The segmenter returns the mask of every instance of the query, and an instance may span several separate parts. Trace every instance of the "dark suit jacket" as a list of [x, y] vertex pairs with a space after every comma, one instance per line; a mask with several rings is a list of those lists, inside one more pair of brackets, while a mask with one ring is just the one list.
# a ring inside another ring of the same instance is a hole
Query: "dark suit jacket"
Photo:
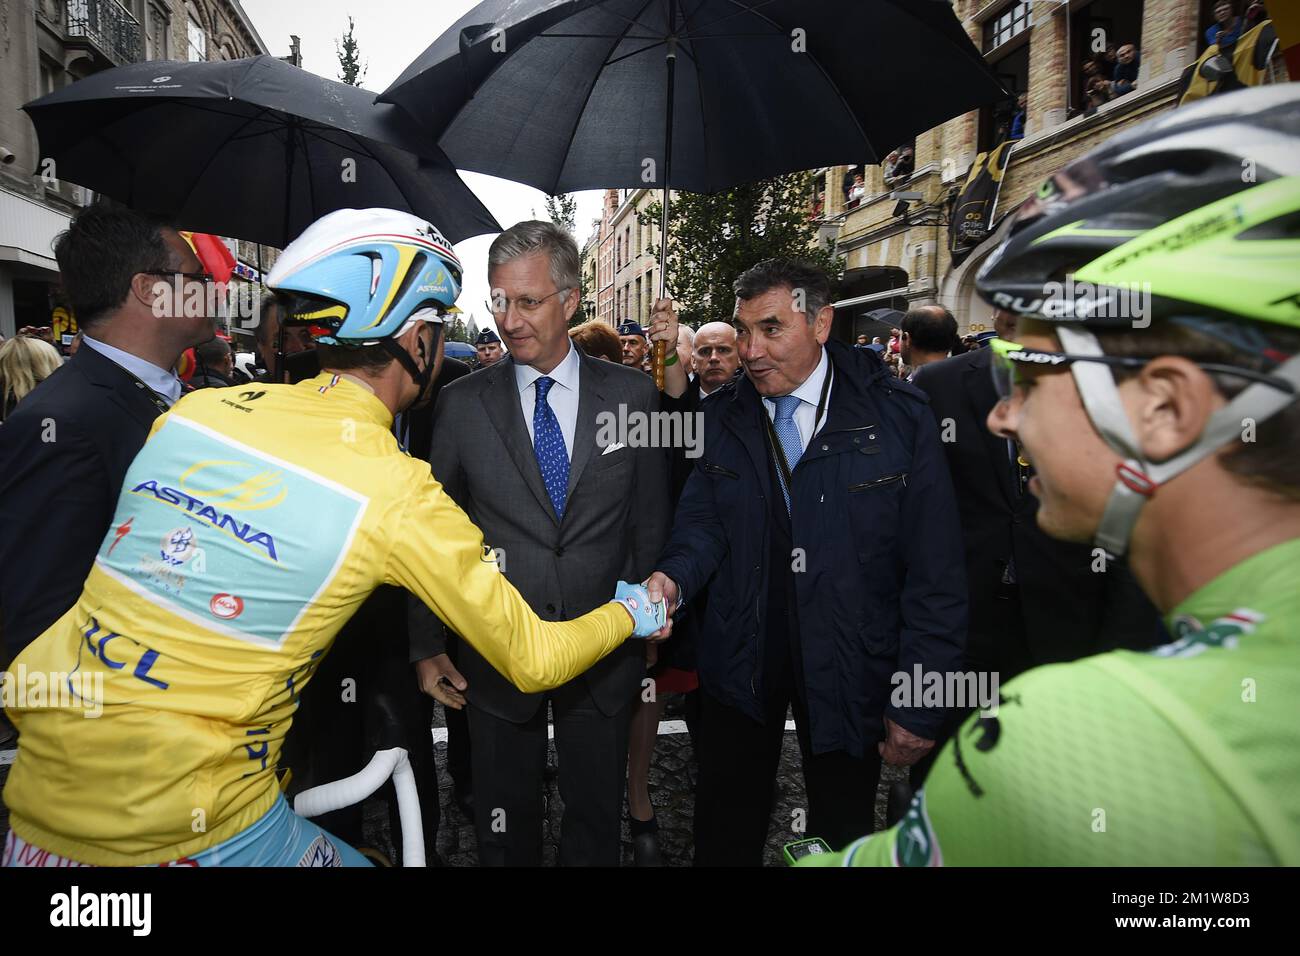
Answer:
[[[670, 500], [675, 504], [679, 499], [696, 460], [687, 457], [684, 448], [672, 449], [670, 457]], [[689, 379], [686, 392], [679, 398], [675, 399], [665, 393], [661, 395], [661, 405], [664, 410], [685, 414], [693, 414], [698, 412], [701, 403], [699, 378]]]
[[[474, 370], [466, 363], [451, 357], [444, 357], [439, 373], [432, 386], [430, 401], [426, 406], [402, 413], [407, 427], [405, 436], [399, 435], [399, 440], [405, 439], [409, 453], [413, 457], [428, 461], [432, 443], [433, 419], [438, 397], [443, 389], [452, 382], [468, 375]], [[423, 608], [423, 603], [416, 601]]]
[[[504, 572], [542, 620], [571, 620], [612, 599], [617, 580], [639, 581], [649, 576], [670, 524], [667, 457], [661, 448], [625, 447], [606, 453], [596, 445], [599, 412], [657, 412], [659, 398], [651, 379], [642, 372], [588, 357], [580, 351], [579, 403], [564, 519], [557, 519], [537, 465], [523, 414], [511, 357], [452, 383], [440, 393], [435, 412], [431, 461], [434, 475], [483, 533], [489, 547], [503, 551]], [[518, 723], [528, 720], [542, 703], [542, 694], [522, 694], [473, 650], [470, 635], [461, 644], [458, 667], [468, 682], [468, 701], [495, 716]], [[644, 645], [631, 640], [590, 669], [583, 677], [600, 711], [611, 716], [631, 702], [644, 672]], [[412, 646], [413, 659], [444, 652], [447, 633], [439, 621], [421, 651]]]
[[61, 368], [34, 389], [0, 427], [0, 611], [6, 648], [15, 655], [74, 605], [112, 518], [126, 470], [141, 447], [159, 410], [125, 370], [92, 348], [83, 347]]
[[[408, 453], [412, 456], [428, 462], [432, 446], [433, 421], [439, 395], [448, 384], [472, 373], [473, 369], [465, 362], [445, 356], [438, 377], [434, 380], [429, 403], [421, 408], [405, 412], [400, 416], [399, 441], [405, 441]], [[441, 634], [441, 628], [432, 612], [423, 601], [409, 594], [406, 604], [409, 662], [414, 663], [430, 656], [429, 652], [432, 629], [437, 628]], [[457, 637], [448, 631], [445, 649], [454, 661], [459, 659]]]
[[931, 740], [942, 725], [944, 710], [914, 702], [894, 706], [893, 674], [960, 670], [965, 643], [966, 597], [958, 514], [938, 435], [923, 393], [891, 375], [873, 351], [853, 349], [832, 339], [825, 346], [834, 374], [824, 426], [808, 444], [792, 475], [793, 544], [800, 554], [773, 566], [773, 503], [782, 501], [765, 432], [769, 414], [747, 376], [709, 395], [701, 404], [704, 420], [704, 455], [697, 459], [677, 508], [670, 542], [657, 564], [690, 603], [706, 584], [710, 592], [695, 648], [701, 686], [714, 698], [761, 723], [765, 718], [769, 589], [793, 577], [794, 593], [788, 606], [795, 618], [813, 754], [844, 750], [857, 757], [873, 751], [883, 735], [882, 715]]
[[233, 383], [216, 371], [205, 369], [201, 372], [196, 372], [192, 377], [189, 383], [191, 391], [201, 388], [223, 388], [230, 387]]
[[[1092, 546], [1055, 541], [1039, 529], [1036, 520], [1038, 501], [1031, 493], [1021, 493], [1006, 441], [990, 433], [985, 422], [997, 400], [990, 375], [991, 350], [983, 348], [918, 369], [914, 384], [926, 392], [941, 434], [950, 433], [943, 446], [956, 491], [964, 541], [970, 604], [968, 652], [973, 662], [1000, 668], [1003, 681], [1033, 665], [1076, 659], [1116, 647], [1147, 648], [1159, 642], [1158, 615], [1123, 564], [1112, 564], [1106, 573], [1093, 573]], [[1008, 601], [1001, 581], [1008, 558], [1013, 558], [1019, 601]], [[1006, 643], [1017, 630], [1006, 615], [1020, 615], [1028, 647], [1014, 648]]]

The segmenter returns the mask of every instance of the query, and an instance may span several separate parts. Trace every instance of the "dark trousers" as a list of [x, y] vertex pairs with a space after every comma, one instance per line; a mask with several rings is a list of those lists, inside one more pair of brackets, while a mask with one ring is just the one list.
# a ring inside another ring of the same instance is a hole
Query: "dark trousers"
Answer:
[[[431, 728], [433, 700], [420, 692], [414, 671], [407, 659], [404, 592], [394, 588], [380, 588], [347, 624], [304, 691], [279, 762], [292, 770], [291, 794], [358, 773], [377, 751], [400, 746], [406, 749], [417, 784], [427, 860], [434, 861], [440, 815], [436, 766], [433, 753]], [[352, 846], [365, 845], [362, 803], [314, 818], [314, 822]], [[391, 780], [376, 794], [389, 800], [392, 841], [400, 863], [401, 835]], [[343, 693], [345, 680], [351, 680], [353, 693]]]
[[[971, 620], [968, 632], [968, 643], [964, 658], [964, 669], [976, 673], [998, 673], [999, 687], [1034, 666], [1018, 594], [1012, 592], [995, 606], [999, 612], [985, 620]], [[910, 768], [909, 781], [913, 793], [920, 790], [944, 747], [977, 708], [968, 706], [959, 708], [950, 708], [935, 739], [935, 745], [928, 754]]]
[[[408, 757], [416, 784], [425, 848], [426, 866], [440, 865], [437, 853], [437, 841], [440, 818], [438, 773], [432, 745], [432, 727], [434, 700], [419, 690], [413, 670], [409, 666], [412, 690], [409, 700], [409, 708], [405, 709]], [[392, 843], [397, 855], [396, 865], [402, 865], [402, 831], [395, 787], [390, 779], [381, 790], [388, 804]]]
[[763, 724], [701, 690], [698, 733], [693, 733], [699, 772], [695, 804], [695, 866], [761, 866], [774, 800], [774, 790], [788, 706], [793, 706], [808, 804], [807, 833], [789, 833], [789, 838], [822, 837], [835, 851], [873, 830], [875, 803], [881, 760], [874, 749], [861, 759], [840, 751], [812, 755], [806, 707], [790, 681], [775, 680], [767, 696]]
[[[445, 724], [447, 731], [447, 770], [452, 779], [457, 794], [471, 794], [473, 790], [472, 769], [470, 754], [471, 749], [467, 708], [457, 709], [444, 707]], [[459, 639], [451, 635], [447, 643], [447, 652], [453, 664], [458, 664], [459, 652]]]
[[[558, 785], [564, 806], [558, 863], [563, 866], [619, 866], [621, 856], [620, 830], [631, 712], [630, 704], [613, 717], [602, 714], [589, 693], [584, 679], [580, 678], [548, 694], [553, 713], [559, 770]], [[516, 723], [493, 716], [471, 705], [468, 709], [479, 862], [484, 866], [540, 866], [543, 858], [544, 807], [543, 793], [547, 746], [547, 709], [544, 704], [528, 722]]]
[[470, 732], [467, 709], [444, 708], [447, 737], [447, 768], [457, 793], [468, 794], [473, 792]]

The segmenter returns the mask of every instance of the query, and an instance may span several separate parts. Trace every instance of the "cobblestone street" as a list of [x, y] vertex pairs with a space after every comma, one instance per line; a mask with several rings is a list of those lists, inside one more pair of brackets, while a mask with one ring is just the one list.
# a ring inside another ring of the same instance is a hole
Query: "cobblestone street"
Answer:
[[[666, 866], [691, 866], [693, 850], [692, 827], [696, 765], [689, 732], [660, 734], [649, 774], [651, 798], [659, 825], [659, 845]], [[782, 845], [803, 836], [792, 831], [795, 810], [806, 808], [804, 785], [799, 769], [799, 751], [795, 732], [786, 730], [776, 785], [776, 795], [764, 860], [765, 866], [783, 866]], [[441, 817], [437, 850], [446, 866], [472, 866], [477, 864], [476, 843], [473, 824], [453, 802], [450, 778], [446, 773], [446, 742], [434, 743], [439, 772]], [[548, 749], [544, 851], [546, 865], [555, 865], [563, 806], [556, 781], [558, 763], [553, 741]], [[391, 856], [393, 851], [388, 831], [386, 804], [373, 800], [366, 809], [367, 837]], [[890, 783], [903, 777], [902, 772], [885, 766], [876, 805], [877, 829], [884, 826], [886, 793]], [[624, 807], [623, 842], [623, 865], [632, 866], [632, 846]], [[675, 699], [669, 698], [667, 718], [675, 717]], [[442, 726], [440, 705], [434, 725]]]
[[[659, 824], [659, 845], [666, 866], [691, 866], [692, 857], [692, 821], [696, 767], [690, 734], [684, 732], [660, 734], [649, 774], [651, 797]], [[795, 732], [786, 730], [776, 788], [776, 796], [764, 861], [766, 866], [783, 866], [782, 845], [801, 836], [792, 830], [796, 810], [806, 807], [803, 781], [799, 769], [799, 753]], [[451, 780], [446, 771], [446, 740], [433, 743], [439, 770], [441, 816], [437, 851], [444, 864], [451, 866], [477, 866], [476, 840], [473, 825], [453, 802]], [[548, 748], [546, 804], [545, 864], [552, 867], [556, 862], [562, 807], [555, 775], [558, 765], [553, 741]], [[366, 804], [366, 841], [391, 857], [395, 856], [389, 832], [386, 801], [371, 798]], [[900, 772], [885, 766], [876, 808], [877, 828], [884, 825], [885, 796], [889, 783], [902, 777]], [[623, 842], [623, 865], [632, 866], [632, 847], [624, 809]], [[0, 759], [0, 787], [6, 780], [13, 752], [5, 751]], [[8, 812], [0, 805], [0, 840], [8, 828]], [[443, 726], [441, 705], [437, 707], [434, 726]], [[667, 718], [676, 717], [671, 698]]]

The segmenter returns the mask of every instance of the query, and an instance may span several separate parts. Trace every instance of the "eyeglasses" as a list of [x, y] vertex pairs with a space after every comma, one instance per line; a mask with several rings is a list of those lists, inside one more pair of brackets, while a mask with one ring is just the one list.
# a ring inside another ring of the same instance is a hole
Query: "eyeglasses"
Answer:
[[216, 283], [215, 275], [205, 272], [193, 273], [171, 270], [145, 270], [142, 274], [173, 278], [180, 277], [184, 279], [199, 281], [209, 284]]
[[509, 308], [513, 302], [523, 314], [530, 315], [535, 314], [546, 301], [558, 295], [568, 294], [572, 288], [563, 288], [541, 298], [523, 296], [512, 299], [502, 296], [494, 296], [491, 304], [492, 314], [504, 316], [508, 314]]
[[[1117, 367], [1139, 369], [1151, 362], [1152, 358], [1105, 356], [1082, 356], [1026, 348], [1021, 344], [996, 338], [988, 343], [994, 357], [991, 366], [994, 386], [1000, 401], [1008, 401], [1014, 396], [1016, 388], [1028, 383], [1021, 368], [1033, 368], [1044, 371], [1062, 370], [1074, 362], [1091, 362]], [[1265, 384], [1289, 394], [1295, 394], [1295, 387], [1284, 379], [1233, 366], [1196, 362], [1197, 367], [1209, 373], [1232, 376]]]

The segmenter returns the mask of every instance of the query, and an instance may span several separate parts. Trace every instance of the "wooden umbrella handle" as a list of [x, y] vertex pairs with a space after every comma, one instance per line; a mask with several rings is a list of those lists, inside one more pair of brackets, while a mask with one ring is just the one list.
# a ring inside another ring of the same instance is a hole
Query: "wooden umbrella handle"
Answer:
[[665, 388], [665, 365], [668, 343], [664, 341], [655, 341], [654, 346], [652, 364], [653, 375], [656, 388], [662, 392]]

